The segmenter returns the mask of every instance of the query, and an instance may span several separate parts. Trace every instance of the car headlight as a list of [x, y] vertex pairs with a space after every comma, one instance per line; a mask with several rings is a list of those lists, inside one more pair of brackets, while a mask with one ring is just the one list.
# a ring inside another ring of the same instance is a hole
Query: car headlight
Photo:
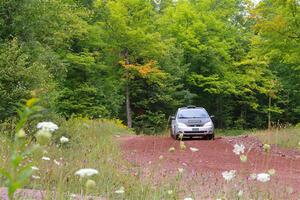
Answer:
[[205, 122], [204, 127], [213, 127], [213, 123], [211, 121], [206, 123]]
[[186, 128], [188, 126], [183, 123], [179, 122], [178, 121], [177, 126], [180, 130], [181, 129]]

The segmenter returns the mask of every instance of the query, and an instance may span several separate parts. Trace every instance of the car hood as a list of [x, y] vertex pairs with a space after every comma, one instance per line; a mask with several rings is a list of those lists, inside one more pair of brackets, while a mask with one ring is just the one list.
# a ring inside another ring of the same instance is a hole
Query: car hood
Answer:
[[188, 126], [193, 126], [197, 125], [202, 126], [206, 123], [211, 121], [212, 120], [208, 117], [209, 118], [195, 118], [181, 119], [177, 119], [177, 122], [183, 123]]

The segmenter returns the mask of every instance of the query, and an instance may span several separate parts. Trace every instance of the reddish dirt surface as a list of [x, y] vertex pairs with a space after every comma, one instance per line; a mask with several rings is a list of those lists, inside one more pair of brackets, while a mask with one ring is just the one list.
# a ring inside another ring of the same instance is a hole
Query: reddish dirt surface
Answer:
[[[300, 152], [295, 150], [282, 149], [272, 145], [270, 153], [265, 153], [262, 148], [262, 144], [255, 138], [246, 136], [240, 137], [231, 137], [217, 138], [213, 141], [203, 140], [183, 140], [187, 148], [183, 151], [179, 149], [179, 142], [169, 137], [155, 136], [125, 136], [117, 138], [124, 153], [124, 157], [132, 164], [132, 172], [137, 174], [140, 169], [142, 177], [150, 177], [155, 183], [160, 182], [165, 178], [169, 180], [179, 175], [178, 168], [184, 168], [184, 182], [180, 185], [185, 185], [194, 197], [201, 196], [201, 198], [209, 198], [212, 196], [218, 196], [221, 190], [229, 190], [226, 185], [222, 177], [222, 172], [229, 170], [237, 170], [237, 178], [245, 181], [233, 183], [235, 188], [245, 190], [244, 187], [255, 188], [260, 191], [269, 190], [268, 195], [273, 199], [300, 199]], [[276, 169], [276, 174], [272, 176], [270, 182], [262, 184], [248, 178], [250, 173], [259, 173], [266, 172], [270, 169]], [[246, 153], [249, 160], [245, 163], [241, 163], [239, 156], [233, 154], [233, 144], [243, 144], [246, 148]], [[191, 152], [190, 147], [198, 148], [199, 152]], [[176, 151], [172, 153], [168, 151], [170, 147], [175, 147]], [[252, 195], [249, 188], [249, 198]], [[158, 159], [162, 155], [163, 159]], [[205, 192], [205, 195], [199, 195]], [[248, 186], [252, 184], [256, 186]]]

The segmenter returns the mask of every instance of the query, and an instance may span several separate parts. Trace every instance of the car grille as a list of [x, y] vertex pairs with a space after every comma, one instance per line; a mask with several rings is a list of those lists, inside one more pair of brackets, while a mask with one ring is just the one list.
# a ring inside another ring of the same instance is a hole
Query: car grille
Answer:
[[184, 133], [207, 133], [207, 131], [184, 131]]
[[204, 125], [199, 124], [196, 124], [192, 125], [186, 125], [189, 127], [202, 127]]

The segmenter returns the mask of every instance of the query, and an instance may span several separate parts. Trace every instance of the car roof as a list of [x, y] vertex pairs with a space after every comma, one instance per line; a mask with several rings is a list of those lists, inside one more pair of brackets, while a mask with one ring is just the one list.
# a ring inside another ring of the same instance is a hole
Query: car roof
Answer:
[[206, 110], [202, 107], [190, 106], [185, 106], [187, 107], [182, 107], [178, 108], [178, 110], [189, 109], [201, 109]]

